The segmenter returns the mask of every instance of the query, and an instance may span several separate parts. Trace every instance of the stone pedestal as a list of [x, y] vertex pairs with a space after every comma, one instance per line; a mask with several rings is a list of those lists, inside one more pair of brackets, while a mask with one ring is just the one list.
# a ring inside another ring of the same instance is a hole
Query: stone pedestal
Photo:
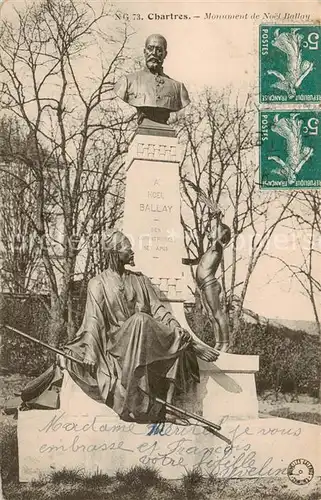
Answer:
[[103, 403], [98, 402], [90, 398], [73, 380], [66, 369], [63, 372], [63, 381], [60, 396], [60, 402], [59, 406], [60, 410], [66, 414], [83, 416], [94, 415], [102, 415], [107, 418], [112, 418], [114, 422], [120, 420], [119, 416], [110, 408]]
[[255, 374], [258, 370], [258, 356], [249, 356], [228, 354], [222, 353], [216, 363], [207, 363], [201, 360], [199, 361], [200, 373], [200, 383], [197, 387], [197, 400], [201, 402], [202, 413], [206, 418], [217, 420], [221, 417], [228, 416], [231, 418], [246, 419], [258, 418], [258, 404], [255, 381]]
[[[135, 252], [136, 269], [150, 277], [160, 296], [166, 302], [181, 325], [190, 331], [186, 321], [183, 307], [187, 290], [183, 275], [182, 257], [185, 253], [182, 226], [180, 220], [180, 188], [179, 169], [181, 157], [178, 141], [169, 127], [163, 126], [158, 129], [145, 127], [139, 129], [130, 147], [128, 155], [125, 203], [123, 230], [132, 241]], [[256, 418], [258, 414], [258, 405], [255, 382], [255, 373], [258, 369], [258, 356], [242, 356], [222, 353], [216, 363], [199, 362], [201, 379], [201, 383], [191, 389], [189, 394], [179, 400], [179, 405], [198, 413], [209, 419], [216, 419], [226, 415], [238, 418]]]
[[[231, 418], [244, 419], [252, 419], [258, 417], [258, 403], [255, 380], [255, 374], [259, 369], [259, 356], [251, 355], [238, 355], [225, 353], [221, 353], [218, 359], [215, 363], [209, 363], [199, 360], [200, 378], [200, 383], [191, 388], [185, 398], [179, 400], [180, 404], [185, 408], [203, 415], [207, 419], [215, 421], [227, 415]], [[187, 323], [182, 302], [174, 302], [169, 304], [173, 313], [183, 327], [191, 331]]]
[[[19, 413], [18, 425], [20, 481], [30, 481], [64, 468], [83, 471], [89, 476], [98, 472], [114, 475], [117, 470], [124, 470], [136, 465], [153, 467], [159, 470], [162, 476], [171, 479], [180, 479], [187, 471], [197, 468], [205, 476], [212, 474], [220, 478], [268, 478], [287, 479], [287, 468], [292, 461], [302, 457], [313, 465], [315, 477], [321, 474], [321, 464], [319, 457], [320, 426], [278, 418], [254, 419], [245, 422], [226, 419], [222, 422], [222, 433], [232, 441], [232, 448], [227, 448], [225, 442], [199, 426], [179, 426], [167, 423], [162, 429], [149, 425], [122, 422], [98, 413], [86, 416], [66, 413], [62, 411], [43, 411], [35, 410]], [[299, 486], [301, 493], [304, 486]]]
[[164, 126], [158, 130], [152, 130], [153, 134], [157, 132], [160, 135], [146, 135], [146, 129], [138, 129], [137, 133], [130, 146], [128, 156], [123, 230], [132, 242], [135, 252], [136, 269], [149, 276], [165, 298], [184, 300], [183, 295], [183, 274], [182, 257], [184, 253], [183, 232], [180, 220], [180, 193], [179, 178], [180, 152], [177, 138], [167, 135], [173, 130]]

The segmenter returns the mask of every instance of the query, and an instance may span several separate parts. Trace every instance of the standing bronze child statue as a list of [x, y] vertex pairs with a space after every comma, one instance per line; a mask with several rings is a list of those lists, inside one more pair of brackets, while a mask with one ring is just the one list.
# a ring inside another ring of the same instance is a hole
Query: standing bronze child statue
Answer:
[[207, 314], [212, 321], [215, 340], [215, 348], [223, 352], [228, 350], [230, 340], [228, 319], [221, 306], [220, 300], [221, 286], [215, 275], [222, 260], [224, 246], [228, 244], [231, 238], [231, 232], [229, 227], [222, 222], [222, 213], [217, 204], [207, 197], [203, 191], [190, 181], [186, 180], [187, 184], [191, 186], [198, 194], [200, 201], [207, 205], [212, 215], [216, 222], [208, 237], [210, 244], [209, 248], [202, 256], [192, 259], [183, 259], [183, 263], [187, 265], [193, 265], [197, 264], [196, 275], [196, 283], [200, 291], [202, 303]]
[[223, 247], [228, 244], [231, 238], [231, 232], [228, 226], [222, 223], [220, 212], [216, 216], [216, 226], [212, 231], [209, 237], [210, 247], [200, 259], [196, 272], [196, 282], [201, 293], [201, 298], [206, 311], [213, 323], [215, 340], [215, 348], [221, 351], [226, 352], [229, 346], [229, 330], [228, 319], [221, 307], [220, 300], [221, 287], [215, 275], [223, 256]]

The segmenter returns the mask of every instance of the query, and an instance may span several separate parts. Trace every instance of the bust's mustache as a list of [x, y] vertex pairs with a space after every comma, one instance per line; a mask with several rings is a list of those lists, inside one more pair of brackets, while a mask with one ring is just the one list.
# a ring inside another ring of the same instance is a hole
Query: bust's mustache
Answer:
[[154, 56], [150, 56], [148, 57], [147, 57], [146, 61], [148, 62], [157, 63], [161, 63], [162, 61], [160, 57]]

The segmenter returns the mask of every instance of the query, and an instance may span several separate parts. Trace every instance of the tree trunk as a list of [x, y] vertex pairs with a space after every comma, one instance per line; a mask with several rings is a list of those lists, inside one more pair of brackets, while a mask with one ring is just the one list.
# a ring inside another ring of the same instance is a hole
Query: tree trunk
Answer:
[[48, 336], [47, 340], [50, 345], [56, 347], [65, 342], [66, 338], [66, 328], [62, 305], [60, 297], [53, 294], [52, 293], [51, 297], [50, 318]]
[[[319, 401], [321, 404], [321, 375], [320, 373], [320, 378], [319, 382], [320, 380], [319, 389]], [[319, 338], [320, 342], [320, 346], [321, 344], [321, 332]], [[320, 332], [320, 323], [318, 323], [318, 326]]]
[[63, 307], [66, 314], [66, 319], [67, 337], [69, 341], [74, 337], [75, 333], [75, 325], [73, 307], [73, 286], [74, 280], [75, 258], [73, 255], [69, 255], [66, 259], [66, 263], [64, 272], [63, 287], [62, 298], [63, 296]]

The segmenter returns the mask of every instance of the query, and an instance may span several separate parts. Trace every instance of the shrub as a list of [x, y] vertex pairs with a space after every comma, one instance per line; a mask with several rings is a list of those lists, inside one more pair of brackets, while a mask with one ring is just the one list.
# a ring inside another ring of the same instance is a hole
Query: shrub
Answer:
[[[269, 324], [265, 325], [248, 323], [241, 321], [238, 331], [234, 332], [233, 347], [231, 352], [237, 354], [260, 355], [260, 368], [256, 376], [256, 380], [258, 393], [268, 390], [273, 390], [276, 395], [281, 392], [305, 393], [317, 398], [319, 388], [321, 351], [318, 338], [303, 332], [293, 331], [286, 327]], [[213, 334], [211, 325], [202, 313], [191, 311], [186, 316], [191, 327], [200, 338], [213, 346]]]
[[[38, 375], [44, 371], [51, 363], [55, 356], [49, 351], [42, 347], [35, 344], [31, 341], [25, 339], [7, 329], [2, 327], [0, 332], [2, 337], [2, 343], [0, 363], [3, 371], [10, 373], [19, 373], [27, 375]], [[1, 299], [0, 316], [2, 324], [8, 324], [40, 340], [46, 340], [49, 322], [49, 316], [42, 297], [8, 295], [2, 294]]]
[[158, 470], [151, 467], [134, 466], [127, 470], [121, 471], [117, 471], [115, 476], [118, 481], [127, 485], [136, 486], [144, 486], [142, 487], [155, 486], [161, 482], [161, 478], [160, 474]]
[[188, 471], [183, 475], [183, 484], [186, 490], [187, 489], [193, 488], [202, 483], [204, 479], [200, 470], [196, 468]]
[[17, 482], [19, 477], [18, 454], [17, 425], [16, 427], [15, 423], [7, 422], [1, 423], [0, 428], [0, 465], [1, 473], [4, 483], [9, 481], [13, 481]]
[[260, 354], [260, 368], [256, 377], [258, 393], [262, 392], [267, 389], [272, 389], [276, 394], [280, 392], [284, 393], [288, 392], [303, 393], [316, 397], [318, 394], [320, 374], [320, 346], [317, 338], [309, 335], [304, 332], [293, 332], [285, 327], [278, 327], [274, 325], [250, 325], [243, 322], [235, 337], [235, 343], [233, 352], [240, 354]]
[[204, 494], [205, 493], [201, 491], [201, 487], [205, 480], [200, 470], [196, 468], [188, 471], [184, 474], [182, 479], [183, 485], [187, 500], [192, 500], [196, 499], [202, 500], [206, 498]]
[[73, 483], [81, 482], [85, 479], [85, 475], [83, 470], [79, 470], [63, 468], [63, 469], [55, 471], [53, 471], [50, 475], [50, 481], [55, 484], [66, 483], [66, 484]]

